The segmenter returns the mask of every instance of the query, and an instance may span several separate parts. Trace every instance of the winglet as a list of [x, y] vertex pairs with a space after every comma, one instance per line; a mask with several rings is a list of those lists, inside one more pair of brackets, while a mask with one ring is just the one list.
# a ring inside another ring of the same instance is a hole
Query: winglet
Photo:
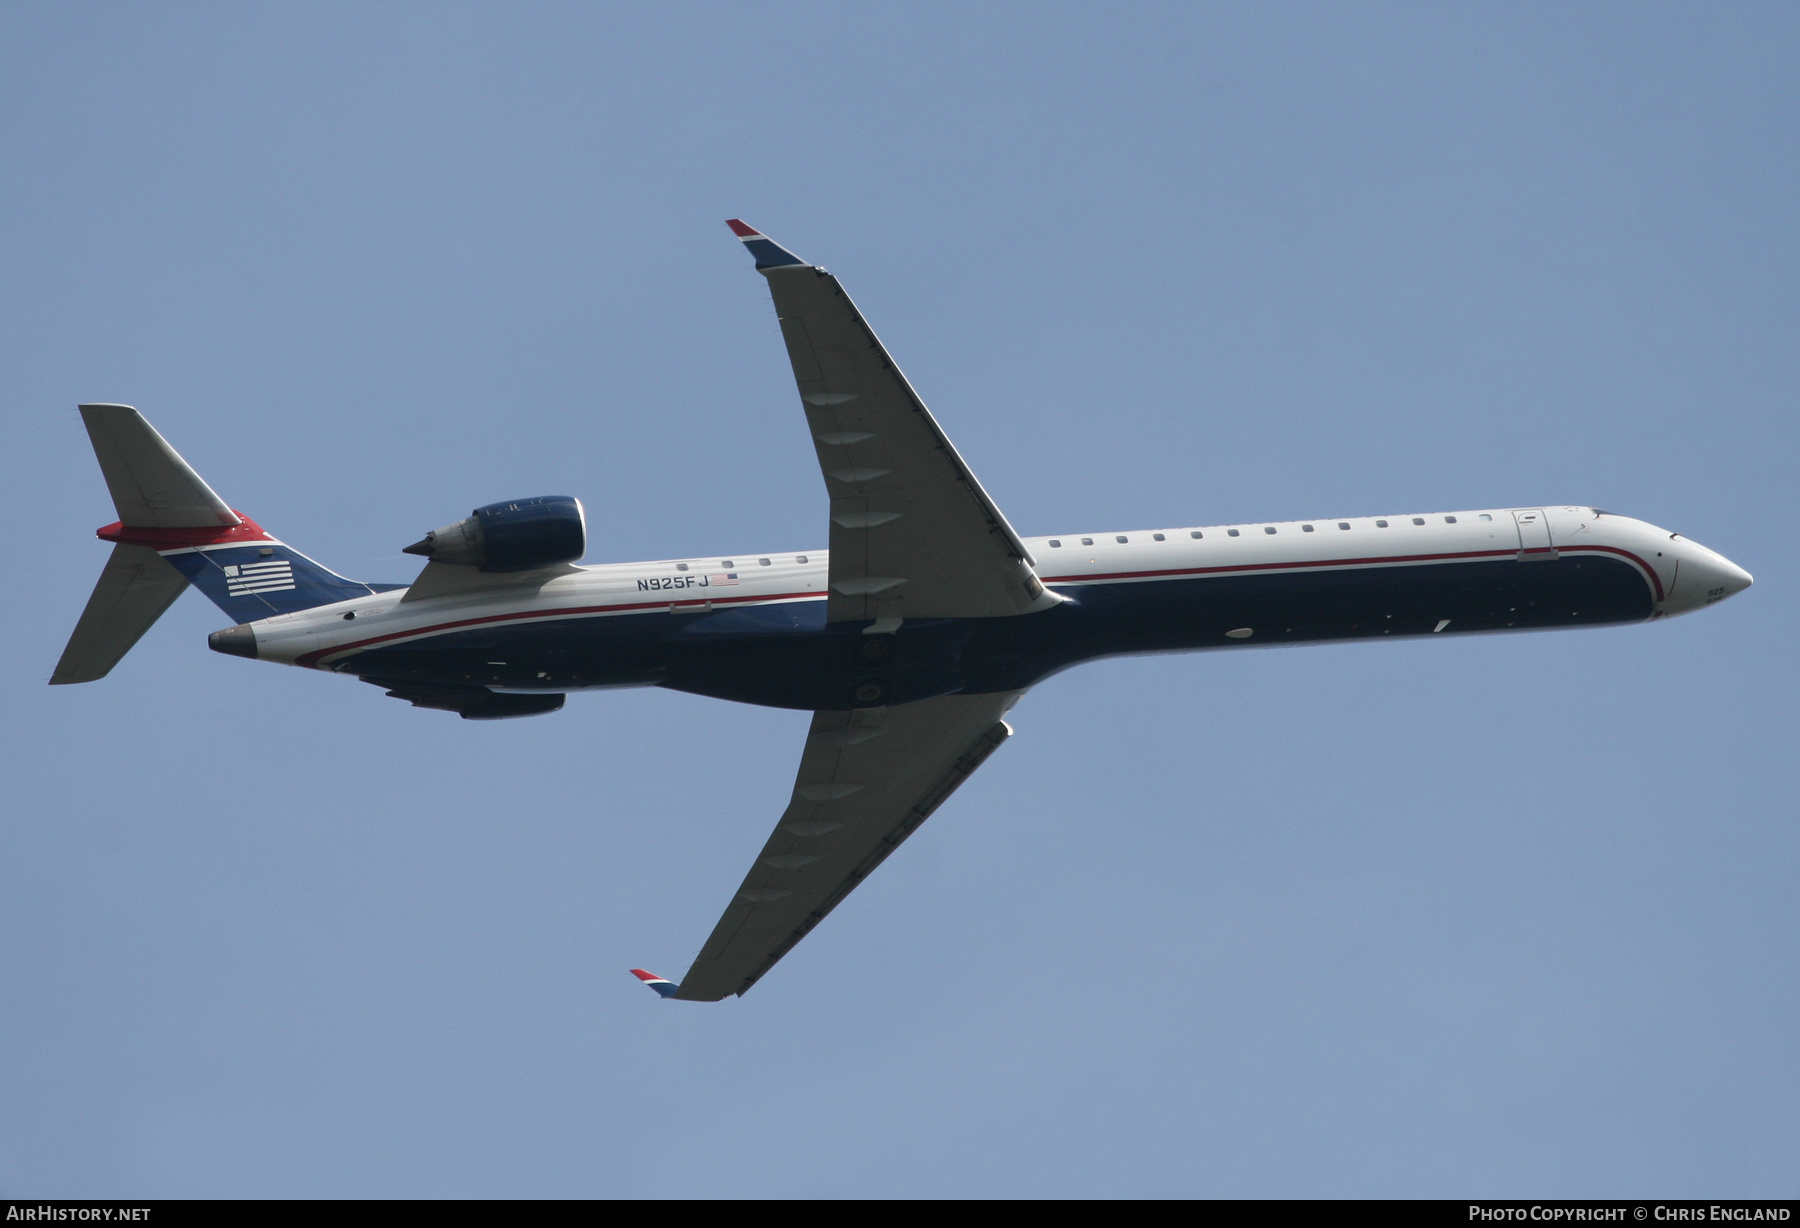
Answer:
[[671, 998], [678, 990], [680, 986], [641, 968], [628, 970], [647, 986], [663, 998]]
[[739, 219], [730, 219], [726, 223], [737, 237], [743, 242], [755, 259], [755, 267], [759, 270], [790, 266], [805, 266], [806, 262], [750, 227]]

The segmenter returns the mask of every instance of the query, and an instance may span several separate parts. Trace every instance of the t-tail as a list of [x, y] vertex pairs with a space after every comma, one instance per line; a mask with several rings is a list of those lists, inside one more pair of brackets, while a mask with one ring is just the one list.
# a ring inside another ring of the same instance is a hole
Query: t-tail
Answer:
[[363, 584], [341, 577], [267, 533], [251, 519], [226, 505], [133, 406], [94, 403], [79, 407], [119, 517], [96, 533], [114, 548], [50, 681], [52, 685], [93, 681], [106, 675], [191, 582], [238, 625], [403, 586]]

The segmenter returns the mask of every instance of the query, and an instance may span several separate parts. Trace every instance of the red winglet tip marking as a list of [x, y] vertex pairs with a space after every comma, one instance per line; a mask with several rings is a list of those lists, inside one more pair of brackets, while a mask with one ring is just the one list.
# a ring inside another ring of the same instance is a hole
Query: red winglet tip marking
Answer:
[[738, 219], [728, 219], [726, 223], [735, 235], [741, 238], [760, 237], [759, 233]]
[[631, 974], [646, 982], [663, 979], [654, 974], [642, 969], [630, 969]]

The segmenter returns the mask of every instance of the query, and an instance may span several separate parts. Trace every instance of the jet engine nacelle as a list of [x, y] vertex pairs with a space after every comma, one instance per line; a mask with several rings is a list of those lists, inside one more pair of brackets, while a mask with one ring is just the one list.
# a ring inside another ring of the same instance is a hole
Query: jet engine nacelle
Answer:
[[468, 518], [428, 533], [424, 539], [403, 549], [407, 553], [424, 556], [434, 562], [473, 566], [486, 573], [523, 571], [578, 560], [585, 552], [585, 516], [580, 500], [567, 496], [546, 496], [501, 502], [477, 508]]

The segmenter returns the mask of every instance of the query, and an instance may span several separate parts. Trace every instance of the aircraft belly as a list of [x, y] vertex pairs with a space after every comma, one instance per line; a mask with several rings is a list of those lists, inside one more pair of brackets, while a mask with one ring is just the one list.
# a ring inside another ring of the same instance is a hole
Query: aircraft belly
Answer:
[[1644, 576], [1628, 563], [1608, 556], [1567, 553], [1557, 560], [1521, 564], [1513, 559], [1174, 578], [1062, 586], [1067, 603], [1039, 613], [1000, 618], [912, 620], [902, 625], [879, 660], [870, 664], [862, 623], [825, 625], [823, 600], [717, 610], [495, 623], [362, 651], [339, 666], [371, 680], [488, 687], [507, 691], [558, 691], [651, 685], [764, 706], [817, 711], [853, 707], [858, 688], [876, 684], [882, 705], [902, 704], [947, 694], [1017, 691], [1080, 661], [1120, 655], [1425, 635], [1571, 627], [1646, 620], [1656, 608]]
[[364, 650], [339, 663], [336, 668], [370, 679], [472, 685], [517, 690], [556, 691], [655, 684], [662, 661], [655, 647], [671, 615], [659, 613], [600, 617], [501, 622], [431, 635]]
[[1097, 655], [1420, 635], [1559, 628], [1641, 621], [1653, 616], [1656, 599], [1643, 574], [1628, 562], [1605, 555], [1568, 553], [1558, 560], [1522, 564], [1513, 559], [1211, 576], [1150, 582], [1072, 586], [1063, 590], [1082, 617], [1095, 623], [1087, 639], [1112, 645]]

